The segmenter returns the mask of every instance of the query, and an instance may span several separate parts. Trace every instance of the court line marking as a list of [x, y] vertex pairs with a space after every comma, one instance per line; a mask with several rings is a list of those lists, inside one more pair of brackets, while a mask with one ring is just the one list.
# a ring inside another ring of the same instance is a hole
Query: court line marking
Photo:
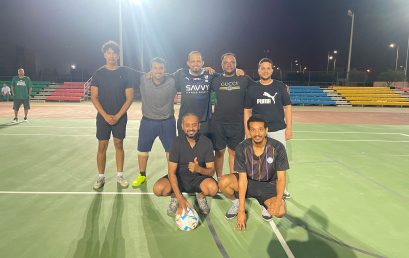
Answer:
[[274, 221], [272, 219], [269, 223], [278, 239], [287, 256], [287, 257], [291, 258], [295, 258], [294, 254], [292, 252], [287, 244], [287, 243], [284, 239], [281, 233], [277, 227]]
[[383, 135], [389, 135], [387, 134], [398, 135], [403, 133], [393, 132], [369, 132], [351, 131], [292, 131], [295, 133], [314, 133], [331, 134], [366, 134]]
[[0, 194], [6, 194], [27, 195], [119, 195], [152, 195], [155, 193], [151, 192], [99, 192], [95, 191], [91, 192], [46, 192], [26, 191], [0, 191]]
[[298, 226], [303, 228], [305, 230], [317, 236], [339, 245], [340, 246], [342, 246], [367, 255], [379, 258], [386, 258], [386, 257], [369, 251], [359, 248], [343, 242], [332, 237], [318, 232], [311, 229], [307, 226], [297, 223], [288, 217], [283, 217], [291, 223]]
[[409, 137], [409, 135], [408, 134], [400, 133], [400, 135], [404, 136]]
[[209, 216], [209, 214], [204, 216], [206, 216], [206, 218], [205, 219], [208, 225], [210, 231], [212, 235], [213, 239], [215, 242], [217, 247], [223, 258], [230, 258], [217, 233]]
[[[290, 140], [293, 141], [322, 141], [343, 142], [375, 142], [396, 143], [409, 143], [409, 141], [389, 140], [369, 139], [365, 140], [361, 139], [334, 139], [318, 138], [320, 139], [314, 138], [310, 139], [306, 138], [297, 138], [295, 139]], [[45, 136], [66, 137], [95, 137], [95, 135], [93, 134], [69, 134], [65, 135], [59, 134], [20, 134], [6, 133], [2, 133], [0, 136]], [[136, 138], [140, 136], [138, 136], [127, 136], [127, 138]]]

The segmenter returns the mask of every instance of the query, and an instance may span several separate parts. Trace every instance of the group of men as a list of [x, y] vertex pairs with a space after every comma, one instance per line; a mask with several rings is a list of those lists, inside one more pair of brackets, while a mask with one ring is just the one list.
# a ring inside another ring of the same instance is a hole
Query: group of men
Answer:
[[[96, 121], [97, 127], [98, 151], [97, 155], [98, 177], [93, 189], [101, 189], [105, 183], [105, 174], [106, 150], [112, 133], [116, 152], [117, 182], [123, 187], [128, 187], [128, 183], [123, 174], [124, 154], [123, 143], [126, 133], [127, 111], [133, 100], [133, 85], [139, 85], [142, 101], [142, 117], [139, 130], [138, 149], [138, 161], [140, 171], [132, 185], [136, 188], [146, 181], [146, 172], [149, 153], [156, 138], [159, 137], [165, 150], [168, 163], [167, 175], [159, 179], [153, 186], [153, 193], [158, 196], [171, 196], [167, 211], [169, 215], [180, 213], [191, 204], [182, 196], [183, 192], [196, 194], [196, 201], [202, 214], [208, 214], [210, 210], [205, 196], [215, 196], [219, 190], [228, 198], [232, 200], [232, 205], [226, 213], [226, 218], [231, 219], [237, 216], [237, 227], [240, 231], [245, 228], [245, 198], [256, 198], [262, 207], [262, 218], [268, 221], [274, 216], [281, 217], [285, 214], [285, 200], [286, 172], [289, 168], [285, 145], [286, 140], [292, 139], [291, 103], [286, 85], [279, 81], [272, 79], [273, 65], [270, 59], [264, 58], [258, 63], [259, 81], [255, 82], [236, 67], [236, 56], [232, 53], [225, 53], [221, 59], [223, 74], [216, 74], [212, 68], [205, 68], [201, 53], [197, 51], [190, 51], [187, 62], [188, 69], [180, 69], [172, 74], [166, 74], [165, 61], [161, 58], [154, 58], [151, 63], [151, 70], [146, 74], [132, 71], [127, 68], [118, 66], [119, 47], [114, 41], [108, 41], [102, 48], [106, 64], [95, 72], [91, 84], [91, 100], [98, 112]], [[177, 92], [181, 92], [181, 103], [178, 120], [174, 116], [174, 100]], [[229, 154], [229, 174], [223, 176], [223, 163], [226, 146]], [[216, 93], [216, 104], [212, 113], [211, 90]], [[212, 177], [217, 173], [217, 181]]]

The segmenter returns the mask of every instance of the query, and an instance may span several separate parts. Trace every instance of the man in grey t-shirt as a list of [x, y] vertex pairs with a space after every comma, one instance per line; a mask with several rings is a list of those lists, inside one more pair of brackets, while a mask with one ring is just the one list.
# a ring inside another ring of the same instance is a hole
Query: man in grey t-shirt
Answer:
[[140, 87], [142, 103], [142, 112], [143, 116], [140, 123], [138, 143], [138, 161], [140, 173], [132, 184], [133, 187], [138, 187], [146, 181], [146, 170], [149, 153], [156, 138], [159, 137], [164, 148], [168, 159], [170, 147], [176, 135], [176, 122], [174, 116], [174, 100], [177, 92], [175, 86], [175, 79], [170, 76], [165, 76], [165, 61], [161, 58], [154, 58], [151, 62], [151, 70], [150, 72], [152, 77], [148, 79], [144, 76], [141, 77]]

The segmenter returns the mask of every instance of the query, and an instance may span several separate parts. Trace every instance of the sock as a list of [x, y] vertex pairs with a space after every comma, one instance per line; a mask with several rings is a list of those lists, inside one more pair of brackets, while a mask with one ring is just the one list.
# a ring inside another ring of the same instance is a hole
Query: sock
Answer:
[[140, 171], [140, 175], [142, 176], [146, 176], [146, 172], [144, 171]]
[[235, 199], [232, 201], [234, 205], [238, 205], [239, 203], [239, 199]]
[[124, 176], [123, 175], [123, 172], [117, 172], [117, 176], [120, 177]]
[[105, 175], [103, 174], [98, 174], [99, 178], [105, 178]]

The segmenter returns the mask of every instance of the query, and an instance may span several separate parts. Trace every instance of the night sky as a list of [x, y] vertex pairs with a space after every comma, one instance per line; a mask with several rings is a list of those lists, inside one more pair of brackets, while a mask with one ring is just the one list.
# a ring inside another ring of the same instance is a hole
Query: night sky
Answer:
[[[354, 40], [351, 68], [365, 69], [370, 68], [376, 71], [394, 69], [395, 65], [396, 50], [389, 48], [388, 44], [394, 40], [400, 47], [399, 65], [404, 65], [409, 31], [409, 0], [254, 0], [250, 1], [234, 0], [145, 0], [142, 4], [132, 5], [123, 0], [124, 43], [125, 65], [141, 70], [139, 55], [140, 39], [144, 42], [144, 61], [146, 70], [152, 57], [161, 56], [167, 60], [170, 72], [185, 65], [187, 53], [194, 49], [202, 52], [206, 64], [220, 70], [219, 58], [223, 53], [231, 51], [237, 54], [239, 66], [247, 70], [255, 70], [259, 59], [265, 56], [269, 57], [284, 70], [289, 70], [291, 61], [297, 59], [310, 70], [325, 70], [327, 63], [327, 51], [338, 49], [337, 65], [338, 69], [345, 69], [347, 64], [351, 18], [347, 14], [347, 9], [352, 9], [355, 14]], [[73, 63], [80, 67], [93, 71], [104, 63], [100, 49], [104, 42], [111, 39], [118, 42], [118, 0], [82, 0], [74, 1], [52, 0], [1, 0], [0, 5], [0, 50], [5, 51], [11, 46], [22, 46], [34, 52], [36, 60], [37, 70], [57, 68], [59, 73], [69, 73], [69, 65]]]

